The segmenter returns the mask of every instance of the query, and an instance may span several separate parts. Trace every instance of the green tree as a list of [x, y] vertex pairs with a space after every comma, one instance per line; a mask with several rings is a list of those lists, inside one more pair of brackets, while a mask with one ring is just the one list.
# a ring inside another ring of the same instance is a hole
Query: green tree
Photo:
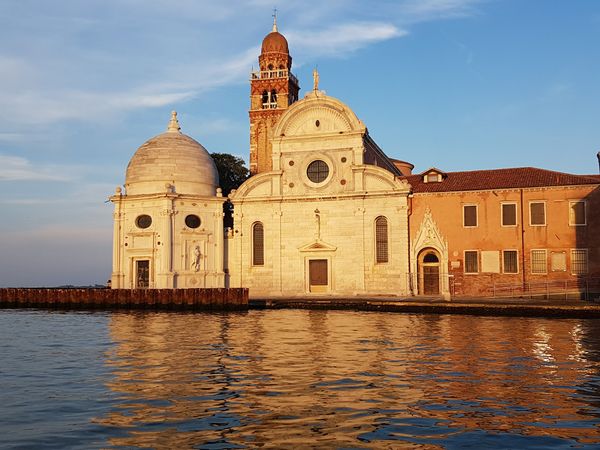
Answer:
[[249, 176], [249, 172], [245, 165], [243, 159], [226, 153], [210, 153], [214, 161], [218, 171], [220, 182], [220, 186], [222, 190], [223, 196], [228, 196], [232, 189], [237, 189]]

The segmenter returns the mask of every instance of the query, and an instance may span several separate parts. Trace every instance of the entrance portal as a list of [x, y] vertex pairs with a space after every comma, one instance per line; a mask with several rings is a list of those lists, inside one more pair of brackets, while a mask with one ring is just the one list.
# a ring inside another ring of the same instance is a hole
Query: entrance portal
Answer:
[[316, 259], [314, 260], [309, 260], [309, 288], [310, 292], [326, 292], [328, 285], [328, 259]]
[[425, 249], [418, 255], [418, 293], [422, 295], [440, 295], [440, 265], [438, 252], [432, 249]]
[[145, 289], [149, 287], [149, 260], [137, 260], [136, 263], [136, 288]]

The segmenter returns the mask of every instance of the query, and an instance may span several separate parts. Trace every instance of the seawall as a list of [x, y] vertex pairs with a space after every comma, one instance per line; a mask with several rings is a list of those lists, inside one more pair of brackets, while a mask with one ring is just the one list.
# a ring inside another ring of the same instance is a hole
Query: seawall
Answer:
[[0, 288], [0, 308], [26, 308], [30, 307], [56, 309], [107, 309], [190, 310], [248, 310], [248, 288], [180, 289], [64, 289], [56, 288]]

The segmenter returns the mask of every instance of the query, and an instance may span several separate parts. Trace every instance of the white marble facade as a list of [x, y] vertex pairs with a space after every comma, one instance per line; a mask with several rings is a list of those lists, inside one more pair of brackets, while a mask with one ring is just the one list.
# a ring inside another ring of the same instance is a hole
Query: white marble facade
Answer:
[[251, 296], [304, 296], [409, 295], [408, 204], [409, 186], [392, 166], [378, 167], [378, 161], [388, 161], [369, 136], [366, 127], [345, 104], [314, 89], [284, 112], [274, 131], [272, 160], [273, 170], [254, 175], [229, 196], [234, 206], [234, 228], [224, 232], [222, 206], [225, 199], [221, 196], [215, 166], [206, 150], [197, 142], [181, 133], [174, 113], [167, 132], [149, 140], [137, 150], [127, 169], [125, 189], [119, 188], [111, 198], [115, 206], [112, 288], [129, 288], [249, 287]]

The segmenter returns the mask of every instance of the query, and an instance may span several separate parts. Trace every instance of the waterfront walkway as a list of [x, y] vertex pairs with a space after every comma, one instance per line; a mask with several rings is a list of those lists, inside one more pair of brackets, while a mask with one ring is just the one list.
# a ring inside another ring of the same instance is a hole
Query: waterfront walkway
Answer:
[[409, 297], [405, 298], [395, 297], [309, 297], [275, 298], [262, 297], [249, 299], [249, 305], [250, 309], [277, 309], [288, 308], [352, 310], [363, 311], [380, 311], [414, 313], [483, 315], [498, 316], [517, 316], [583, 318], [600, 318], [600, 302], [568, 299], [520, 298], [460, 298], [447, 301], [436, 297]]

